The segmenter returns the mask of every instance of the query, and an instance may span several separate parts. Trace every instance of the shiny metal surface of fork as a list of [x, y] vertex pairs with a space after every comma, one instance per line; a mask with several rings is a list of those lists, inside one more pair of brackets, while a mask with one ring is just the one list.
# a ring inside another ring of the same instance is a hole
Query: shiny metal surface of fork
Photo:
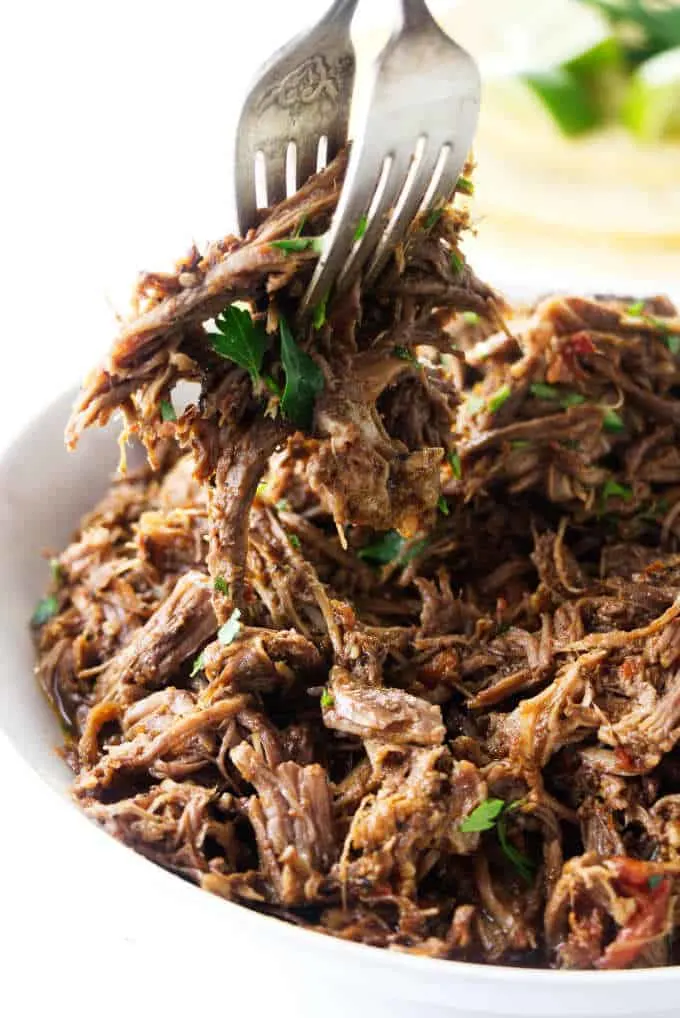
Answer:
[[[274, 54], [261, 68], [245, 102], [237, 128], [235, 163], [236, 204], [240, 231], [243, 235], [256, 223], [258, 206], [273, 205], [292, 193], [317, 170], [321, 146], [321, 164], [329, 163], [346, 143], [355, 69], [355, 57], [350, 35], [350, 26], [358, 0], [335, 0], [320, 22], [311, 29], [301, 33]], [[266, 182], [266, 194], [258, 192], [258, 177]]]
[[478, 117], [481, 89], [479, 72], [473, 58], [438, 27], [423, 0], [399, 0], [399, 21], [388, 42], [376, 59], [355, 134], [345, 180], [326, 243], [301, 307], [302, 315], [326, 297], [332, 287], [345, 288], [365, 265], [365, 279], [374, 278], [421, 208], [436, 208], [451, 196], [472, 143]]

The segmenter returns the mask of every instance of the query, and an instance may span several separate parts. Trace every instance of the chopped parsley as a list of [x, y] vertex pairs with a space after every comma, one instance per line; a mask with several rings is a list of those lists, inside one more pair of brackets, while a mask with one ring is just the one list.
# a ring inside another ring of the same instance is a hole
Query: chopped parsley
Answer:
[[275, 503], [275, 507], [279, 512], [284, 511], [290, 511], [290, 506], [289, 502], [285, 499], [280, 499]]
[[49, 595], [38, 602], [32, 616], [31, 621], [33, 625], [40, 626], [44, 624], [59, 612], [59, 603], [56, 595]]
[[489, 412], [494, 413], [499, 410], [508, 399], [512, 392], [511, 388], [508, 384], [504, 384], [491, 395], [488, 400], [488, 408]]
[[328, 294], [313, 309], [312, 321], [314, 328], [317, 330], [321, 329], [327, 320], [326, 314], [327, 312], [327, 308]]
[[213, 584], [215, 591], [225, 596], [229, 596], [229, 586], [224, 577], [220, 575], [215, 577]]
[[230, 645], [236, 637], [241, 627], [240, 619], [241, 613], [239, 609], [235, 608], [230, 617], [220, 628], [217, 633], [217, 638], [219, 642], [225, 646]]
[[472, 326], [478, 325], [480, 322], [480, 316], [477, 312], [469, 310], [462, 312], [462, 317], [465, 324]]
[[295, 425], [306, 430], [311, 427], [316, 396], [324, 389], [324, 377], [320, 368], [308, 354], [299, 348], [285, 319], [280, 317], [281, 353], [282, 363], [285, 376], [285, 385], [281, 400], [281, 411]]
[[505, 801], [497, 798], [488, 798], [481, 803], [460, 823], [460, 830], [464, 833], [474, 833], [489, 830], [495, 827], [497, 819], [505, 807]]
[[621, 484], [612, 480], [608, 480], [603, 486], [601, 494], [604, 503], [611, 497], [618, 497], [628, 501], [633, 498], [633, 491], [629, 486]]
[[606, 432], [613, 433], [619, 433], [625, 430], [625, 425], [621, 415], [615, 410], [610, 408], [604, 409], [603, 418], [603, 427]]
[[455, 275], [459, 275], [462, 271], [464, 267], [464, 259], [453, 249], [450, 254], [450, 262], [452, 271]]
[[633, 317], [639, 317], [643, 312], [645, 305], [645, 300], [639, 300], [630, 305], [626, 309], [626, 314]]
[[675, 334], [667, 334], [665, 337], [666, 346], [673, 355], [676, 356], [680, 353], [680, 336]]
[[163, 399], [160, 404], [160, 411], [162, 422], [173, 422], [177, 420], [177, 416], [171, 400]]
[[517, 802], [508, 804], [504, 800], [496, 798], [489, 798], [478, 805], [460, 824], [460, 830], [464, 833], [473, 833], [489, 831], [495, 828], [501, 849], [506, 856], [527, 883], [531, 883], [533, 876], [534, 866], [531, 860], [514, 846], [508, 839], [506, 823], [506, 814], [517, 808]]
[[262, 324], [254, 322], [247, 310], [230, 305], [214, 319], [217, 332], [208, 332], [213, 350], [220, 356], [233, 362], [249, 372], [254, 385], [259, 381], [262, 363], [267, 344], [267, 338]]
[[289, 534], [288, 539], [290, 544], [294, 549], [299, 550], [301, 547], [301, 543], [299, 537], [295, 534]]
[[432, 208], [428, 211], [425, 221], [425, 229], [429, 230], [436, 224], [442, 215], [443, 209], [440, 205], [436, 207]]
[[566, 408], [583, 404], [586, 400], [584, 396], [575, 392], [569, 392], [562, 397], [560, 401], [562, 406]]
[[560, 393], [555, 387], [546, 383], [537, 382], [539, 383], [532, 383], [530, 387], [530, 392], [536, 397], [543, 400], [556, 401], [560, 401]]
[[458, 453], [454, 451], [448, 453], [448, 461], [451, 467], [453, 475], [456, 479], [460, 480], [462, 477], [462, 465], [460, 457]]
[[647, 879], [647, 883], [650, 890], [655, 890], [663, 881], [665, 877], [661, 874], [651, 874]]
[[531, 446], [531, 442], [528, 440], [523, 440], [511, 440], [510, 445], [511, 449], [516, 450], [524, 449]]
[[204, 669], [204, 652], [201, 652], [195, 659], [193, 663], [192, 670], [190, 674], [190, 678], [193, 678], [200, 672]]
[[417, 364], [417, 359], [411, 350], [404, 346], [397, 345], [393, 349], [394, 356], [406, 361]]
[[396, 562], [405, 565], [409, 563], [425, 549], [429, 543], [427, 537], [410, 543], [394, 530], [389, 530], [381, 538], [358, 551], [359, 558], [378, 564], [385, 564]]
[[445, 516], [450, 516], [450, 511], [448, 503], [443, 495], [440, 495], [437, 504], [438, 510]]
[[359, 220], [356, 227], [354, 234], [354, 241], [358, 241], [362, 239], [366, 231], [368, 223], [368, 219], [366, 215], [362, 215]]
[[321, 693], [320, 702], [321, 707], [325, 709], [333, 706], [335, 701], [334, 697], [332, 692], [325, 687]]
[[467, 178], [463, 176], [460, 176], [457, 181], [456, 190], [467, 195], [472, 195], [474, 192], [474, 186], [472, 182]]
[[286, 253], [294, 253], [308, 250], [312, 250], [319, 253], [323, 250], [325, 239], [323, 235], [319, 236], [296, 236], [270, 242], [270, 247], [278, 249]]
[[60, 585], [64, 579], [64, 570], [58, 558], [54, 557], [50, 559], [49, 564], [52, 579], [54, 583]]

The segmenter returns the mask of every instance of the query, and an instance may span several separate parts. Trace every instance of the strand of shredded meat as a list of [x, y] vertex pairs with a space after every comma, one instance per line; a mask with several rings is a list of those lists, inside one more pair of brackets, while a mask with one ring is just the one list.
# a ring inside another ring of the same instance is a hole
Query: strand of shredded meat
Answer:
[[[71, 446], [85, 428], [122, 414], [126, 433], [146, 446], [150, 466], [117, 479], [53, 562], [53, 585], [34, 622], [38, 679], [63, 723], [65, 757], [75, 773], [74, 796], [92, 818], [140, 852], [213, 893], [335, 936], [437, 957], [485, 962], [601, 969], [674, 963], [680, 851], [680, 319], [666, 299], [549, 297], [532, 308], [506, 309], [465, 263], [458, 244], [467, 219], [456, 203], [419, 222], [369, 292], [357, 285], [316, 310], [313, 323], [299, 324], [295, 309], [311, 274], [341, 186], [345, 163], [342, 156], [241, 238], [229, 237], [183, 259], [174, 272], [141, 278], [132, 311], [105, 362], [88, 377], [66, 432]], [[236, 301], [262, 335], [259, 362], [248, 369], [220, 354], [211, 335], [211, 321]], [[286, 321], [293, 330], [299, 364], [314, 372], [313, 409], [303, 426], [288, 409], [291, 380], [282, 345]], [[200, 394], [179, 410], [184, 382], [199, 383]]]

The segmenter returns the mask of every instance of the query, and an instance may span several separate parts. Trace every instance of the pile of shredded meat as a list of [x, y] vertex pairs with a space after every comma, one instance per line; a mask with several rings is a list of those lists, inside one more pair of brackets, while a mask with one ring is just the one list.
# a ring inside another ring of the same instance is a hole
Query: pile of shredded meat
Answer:
[[141, 854], [215, 894], [331, 935], [439, 958], [565, 968], [656, 966], [675, 962], [680, 855], [680, 319], [666, 299], [548, 297], [532, 308], [508, 309], [467, 267], [458, 243], [467, 219], [458, 202], [421, 218], [371, 290], [358, 285], [322, 303], [306, 325], [295, 316], [342, 184], [342, 157], [267, 215], [245, 239], [231, 237], [188, 255], [171, 274], [146, 274], [139, 283], [135, 308], [106, 361], [87, 381], [67, 431], [72, 446], [83, 429], [121, 412], [126, 435], [147, 447], [149, 466], [119, 476], [52, 564], [53, 584], [34, 616], [39, 680], [62, 721], [75, 796], [86, 813]]

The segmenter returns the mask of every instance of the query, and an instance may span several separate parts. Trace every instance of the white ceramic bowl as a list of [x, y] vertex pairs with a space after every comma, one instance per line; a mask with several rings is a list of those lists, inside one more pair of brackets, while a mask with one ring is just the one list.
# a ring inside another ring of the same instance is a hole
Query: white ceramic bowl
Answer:
[[349, 1015], [359, 1018], [442, 1018], [449, 1015], [524, 1016], [658, 1016], [678, 1015], [675, 1001], [680, 995], [680, 968], [604, 973], [557, 972], [482, 966], [433, 960], [342, 942], [286, 924], [209, 895], [156, 867], [106, 835], [80, 813], [67, 796], [71, 774], [53, 750], [60, 741], [60, 731], [33, 678], [33, 650], [26, 622], [47, 578], [41, 550], [63, 546], [80, 517], [104, 491], [117, 458], [114, 429], [86, 433], [75, 456], [64, 451], [62, 434], [73, 394], [66, 394], [41, 413], [14, 442], [0, 462], [0, 588], [4, 596], [0, 617], [0, 723], [19, 754], [45, 782], [44, 794], [63, 803], [57, 836], [73, 846], [74, 867], [67, 879], [77, 880], [79, 857], [96, 858], [103, 877], [96, 895], [103, 896], [102, 915], [114, 905], [137, 943], [163, 943], [170, 932], [176, 969], [170, 968], [179, 995], [198, 981], [190, 959], [199, 959], [201, 972], [224, 973], [221, 1014], [229, 1012], [228, 974], [248, 972], [257, 980], [252, 1016], [273, 1012], [279, 1018], [337, 1018]]

